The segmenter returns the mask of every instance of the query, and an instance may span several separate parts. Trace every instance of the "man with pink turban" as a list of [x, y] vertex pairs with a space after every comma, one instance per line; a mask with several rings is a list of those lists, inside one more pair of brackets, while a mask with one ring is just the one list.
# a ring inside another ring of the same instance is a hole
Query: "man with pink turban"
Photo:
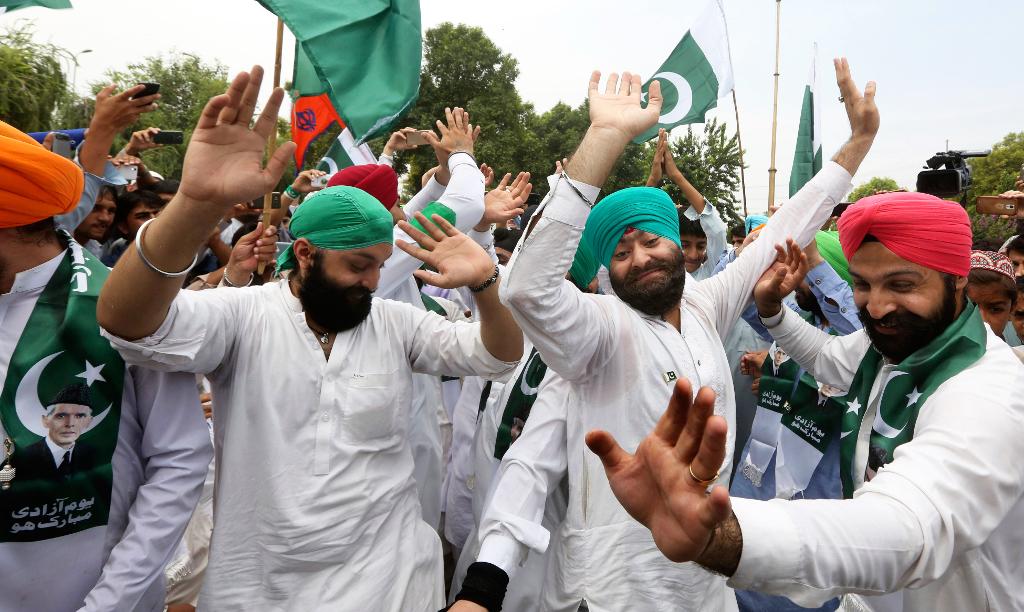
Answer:
[[837, 595], [845, 598], [840, 608], [918, 611], [1024, 610], [1024, 567], [1017, 561], [1024, 546], [1024, 463], [1016, 460], [1024, 432], [1024, 369], [1011, 350], [983, 322], [979, 308], [965, 296], [971, 262], [972, 233], [967, 213], [957, 204], [919, 193], [888, 193], [862, 199], [845, 212], [837, 225], [865, 330], [841, 337], [826, 335], [780, 305], [782, 300], [806, 274], [806, 259], [792, 241], [753, 290], [760, 317], [781, 347], [817, 380], [845, 392], [839, 411], [788, 409], [782, 423], [811, 446], [824, 445], [838, 434], [844, 500], [756, 501], [730, 498], [723, 489], [707, 490], [692, 476], [721, 461], [726, 427], [710, 412], [711, 394], [703, 390], [694, 401], [677, 392], [659, 426], [631, 457], [603, 433], [591, 433], [591, 447], [602, 456], [614, 489], [628, 511], [652, 529], [662, 551], [673, 561], [692, 560], [730, 577], [730, 586], [789, 597], [801, 606], [816, 606]]

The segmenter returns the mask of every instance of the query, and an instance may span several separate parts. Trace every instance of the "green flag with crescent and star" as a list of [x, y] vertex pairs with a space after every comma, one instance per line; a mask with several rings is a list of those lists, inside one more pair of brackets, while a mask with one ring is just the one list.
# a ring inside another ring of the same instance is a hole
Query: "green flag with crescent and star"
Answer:
[[733, 91], [733, 78], [728, 37], [722, 0], [711, 0], [703, 12], [650, 80], [643, 85], [642, 101], [646, 102], [649, 85], [655, 79], [659, 80], [664, 101], [658, 123], [646, 132], [634, 139], [635, 143], [641, 143], [657, 136], [660, 127], [669, 130], [679, 125], [705, 122], [705, 113], [717, 106], [717, 100]]
[[817, 46], [815, 43], [810, 75], [804, 89], [801, 112], [793, 163], [790, 177], [789, 194], [792, 198], [823, 166], [821, 114], [818, 105], [818, 99], [815, 95], [816, 67]]
[[37, 301], [16, 344], [0, 395], [0, 419], [8, 445], [13, 442], [13, 454], [5, 460], [16, 470], [9, 487], [0, 491], [0, 542], [45, 540], [107, 524], [113, 479], [111, 463], [117, 442], [125, 373], [124, 361], [99, 332], [95, 311], [99, 290], [110, 271], [63, 232], [60, 239], [68, 245], [64, 256]]

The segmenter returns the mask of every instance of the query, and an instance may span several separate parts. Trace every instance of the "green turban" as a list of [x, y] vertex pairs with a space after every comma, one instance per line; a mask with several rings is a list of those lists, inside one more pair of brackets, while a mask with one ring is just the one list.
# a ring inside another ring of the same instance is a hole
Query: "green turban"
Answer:
[[593, 209], [587, 220], [583, 238], [599, 262], [609, 268], [616, 247], [626, 230], [630, 228], [651, 233], [665, 238], [680, 246], [678, 213], [670, 197], [663, 190], [650, 187], [632, 187], [615, 192], [602, 199]]
[[849, 272], [849, 265], [844, 255], [839, 241], [838, 232], [832, 231], [819, 231], [816, 235], [816, 243], [819, 253], [822, 257], [842, 279], [852, 286], [852, 278]]
[[[456, 214], [452, 209], [440, 202], [434, 201], [425, 206], [421, 213], [427, 220], [433, 222], [433, 215], [439, 215], [454, 226], [456, 223]], [[408, 220], [410, 225], [423, 232], [429, 234], [414, 216]]]
[[570, 278], [575, 285], [581, 290], [586, 290], [589, 285], [596, 275], [600, 265], [587, 244], [581, 240], [569, 271]]
[[[393, 219], [389, 211], [373, 196], [357, 188], [346, 186], [337, 186], [322, 190], [305, 200], [297, 209], [288, 228], [295, 238], [305, 238], [316, 247], [331, 250], [353, 250], [393, 241]], [[278, 259], [278, 271], [293, 269], [297, 262], [290, 244]]]

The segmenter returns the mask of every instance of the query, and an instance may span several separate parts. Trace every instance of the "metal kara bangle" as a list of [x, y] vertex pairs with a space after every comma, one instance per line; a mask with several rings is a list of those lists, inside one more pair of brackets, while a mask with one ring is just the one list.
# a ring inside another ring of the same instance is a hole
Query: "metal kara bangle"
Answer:
[[192, 263], [182, 271], [174, 273], [170, 273], [157, 268], [145, 255], [142, 242], [144, 233], [148, 225], [156, 219], [150, 219], [141, 226], [138, 231], [135, 240], [136, 251], [143, 263], [151, 270], [161, 276], [167, 278], [177, 278], [185, 276], [196, 264], [198, 260], [198, 251], [195, 256]]
[[469, 287], [469, 290], [474, 293], [478, 293], [483, 291], [496, 283], [498, 279], [499, 275], [499, 269], [497, 265], [495, 265], [493, 274], [490, 278], [480, 285], [473, 287]]
[[559, 182], [563, 177], [572, 189], [578, 196], [588, 207], [592, 209], [595, 205], [595, 203], [589, 200], [576, 186], [571, 178], [564, 170], [560, 175]]
[[253, 282], [254, 278], [254, 274], [250, 272], [250, 276], [247, 282], [243, 285], [235, 285], [231, 281], [228, 273], [226, 269], [222, 278], [225, 285], [232, 288], [242, 288], [251, 286]]

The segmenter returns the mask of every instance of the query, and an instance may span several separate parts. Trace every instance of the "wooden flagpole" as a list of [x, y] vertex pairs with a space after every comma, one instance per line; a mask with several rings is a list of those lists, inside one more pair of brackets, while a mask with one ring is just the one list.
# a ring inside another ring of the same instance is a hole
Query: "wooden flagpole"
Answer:
[[732, 92], [737, 128], [737, 140], [739, 148], [739, 154], [741, 166], [740, 170], [741, 176], [741, 183], [744, 217], [748, 216], [747, 201], [747, 197], [745, 185], [745, 177], [743, 157], [743, 152], [737, 99], [734, 86]]
[[775, 57], [773, 113], [772, 126], [771, 151], [771, 166], [769, 170], [769, 190], [768, 203], [770, 212], [775, 203], [776, 155], [777, 129], [778, 96], [779, 86], [780, 31], [781, 9], [781, 0], [776, 0], [776, 34]]
[[[280, 86], [282, 59], [284, 22], [279, 18], [277, 22], [274, 72], [273, 85], [275, 89]], [[264, 229], [270, 227], [274, 213], [272, 193], [265, 193], [263, 203], [262, 221]], [[268, 138], [267, 155], [268, 160], [273, 155], [277, 147], [277, 126], [276, 120], [271, 134]], [[262, 276], [267, 263], [260, 261], [258, 265], [257, 273]]]

